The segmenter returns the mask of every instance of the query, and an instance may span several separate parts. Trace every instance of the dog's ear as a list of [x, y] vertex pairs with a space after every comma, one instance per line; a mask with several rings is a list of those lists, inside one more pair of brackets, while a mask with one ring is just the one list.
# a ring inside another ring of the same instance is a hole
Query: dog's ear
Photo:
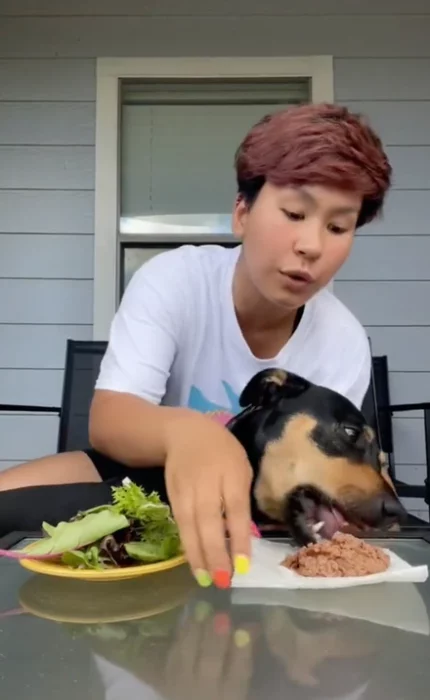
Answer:
[[299, 395], [309, 388], [310, 384], [306, 379], [292, 373], [289, 373], [282, 369], [273, 368], [261, 371], [252, 377], [241, 393], [239, 401], [241, 407], [254, 406], [266, 406], [279, 399], [280, 395], [286, 398], [291, 398]]

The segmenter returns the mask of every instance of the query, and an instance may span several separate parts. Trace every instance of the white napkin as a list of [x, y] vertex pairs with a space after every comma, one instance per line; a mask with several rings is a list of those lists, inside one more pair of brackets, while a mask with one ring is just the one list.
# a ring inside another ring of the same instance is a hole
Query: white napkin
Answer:
[[[279, 564], [295, 549], [286, 544], [254, 539], [252, 565], [248, 575], [234, 576], [232, 583], [232, 603], [241, 605], [275, 605], [363, 620], [429, 636], [430, 632], [430, 624], [426, 606], [417, 587], [412, 584], [426, 581], [428, 577], [428, 569], [427, 565], [413, 567], [388, 549], [383, 550], [389, 554], [391, 562], [389, 569], [385, 573], [361, 577], [340, 578], [334, 579], [302, 577]], [[383, 584], [371, 591], [365, 586], [372, 583], [379, 583]], [[397, 586], [387, 587], [388, 582], [396, 582]], [[268, 588], [272, 589], [268, 595]], [[347, 588], [351, 590], [338, 590]]]
[[388, 627], [394, 627], [400, 630], [430, 636], [430, 623], [425, 603], [415, 584], [411, 583], [399, 584], [388, 590], [385, 583], [371, 590], [365, 587], [357, 587], [339, 590], [272, 590], [269, 596], [266, 589], [238, 589], [232, 592], [232, 601], [234, 605], [254, 605], [277, 606], [353, 619], [361, 620]]
[[273, 542], [253, 537], [252, 561], [250, 571], [247, 575], [234, 575], [232, 582], [232, 588], [275, 588], [298, 589], [325, 589], [342, 588], [387, 582], [425, 582], [428, 577], [428, 565], [418, 566], [412, 566], [388, 549], [383, 550], [390, 556], [390, 565], [386, 572], [366, 576], [352, 577], [335, 577], [331, 578], [317, 577], [304, 577], [280, 564], [288, 555], [293, 553], [297, 550], [285, 543]]

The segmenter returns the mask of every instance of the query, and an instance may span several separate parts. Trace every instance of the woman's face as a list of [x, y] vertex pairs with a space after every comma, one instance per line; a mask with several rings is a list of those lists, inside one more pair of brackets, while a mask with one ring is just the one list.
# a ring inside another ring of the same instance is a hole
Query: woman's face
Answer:
[[249, 280], [262, 297], [272, 304], [290, 309], [298, 308], [308, 301], [315, 293], [328, 284], [349, 255], [362, 202], [360, 195], [319, 186], [293, 187], [278, 187], [266, 182], [251, 207], [242, 198], [236, 203], [233, 218], [233, 231], [243, 244], [243, 260]]

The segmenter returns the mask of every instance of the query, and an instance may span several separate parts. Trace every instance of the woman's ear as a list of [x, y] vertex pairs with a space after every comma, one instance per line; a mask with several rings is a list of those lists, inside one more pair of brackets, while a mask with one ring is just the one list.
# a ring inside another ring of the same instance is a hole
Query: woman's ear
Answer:
[[247, 203], [242, 195], [238, 194], [236, 198], [233, 211], [232, 222], [232, 231], [236, 238], [242, 240], [245, 230], [246, 226], [246, 222], [249, 212], [249, 204]]
[[281, 369], [275, 368], [261, 371], [253, 376], [243, 390], [239, 400], [240, 406], [245, 407], [251, 405], [255, 407], [262, 406], [266, 406], [278, 400], [281, 395], [286, 398], [291, 398], [299, 395], [309, 388], [310, 382], [299, 376]]

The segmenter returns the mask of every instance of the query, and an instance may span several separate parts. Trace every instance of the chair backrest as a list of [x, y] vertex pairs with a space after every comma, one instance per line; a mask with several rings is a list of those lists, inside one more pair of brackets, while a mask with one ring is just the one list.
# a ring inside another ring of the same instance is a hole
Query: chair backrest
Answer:
[[65, 371], [57, 450], [61, 452], [86, 449], [90, 447], [88, 431], [89, 413], [96, 380], [99, 372], [101, 361], [106, 350], [107, 342], [103, 341], [82, 341], [68, 340], [67, 346]]
[[[107, 347], [107, 341], [83, 341], [67, 340], [66, 361], [58, 440], [58, 452], [86, 449], [90, 446], [88, 432], [89, 412], [95, 385], [102, 359]], [[370, 384], [362, 405], [362, 410], [368, 423], [375, 431], [382, 449], [391, 457], [393, 446], [391, 416], [380, 408], [389, 406], [388, 368], [386, 356], [377, 356], [372, 358], [372, 368]]]
[[372, 356], [372, 362], [371, 379], [368, 390], [363, 401], [362, 410], [367, 422], [374, 430], [377, 436], [380, 447], [387, 457], [390, 476], [396, 482], [393, 452], [393, 435], [392, 418], [389, 410], [386, 410], [390, 405], [388, 362], [387, 356]]
[[375, 430], [382, 450], [388, 454], [392, 454], [393, 448], [392, 426], [390, 413], [382, 410], [390, 405], [389, 387], [388, 380], [388, 365], [386, 356], [372, 356], [371, 378], [368, 390], [364, 398], [362, 406], [362, 411], [369, 425]]
[[388, 409], [391, 404], [389, 386], [388, 358], [385, 356], [377, 356], [372, 358], [373, 370], [373, 377], [375, 396], [375, 401], [378, 417], [380, 444], [383, 451], [388, 455], [392, 455], [393, 451], [393, 434], [392, 417]]
[[[378, 438], [379, 442], [381, 437], [380, 432], [378, 409], [377, 408], [376, 391], [373, 365], [372, 368], [369, 386], [363, 401], [361, 409], [369, 426], [373, 428]], [[372, 358], [373, 361], [375, 358]]]

